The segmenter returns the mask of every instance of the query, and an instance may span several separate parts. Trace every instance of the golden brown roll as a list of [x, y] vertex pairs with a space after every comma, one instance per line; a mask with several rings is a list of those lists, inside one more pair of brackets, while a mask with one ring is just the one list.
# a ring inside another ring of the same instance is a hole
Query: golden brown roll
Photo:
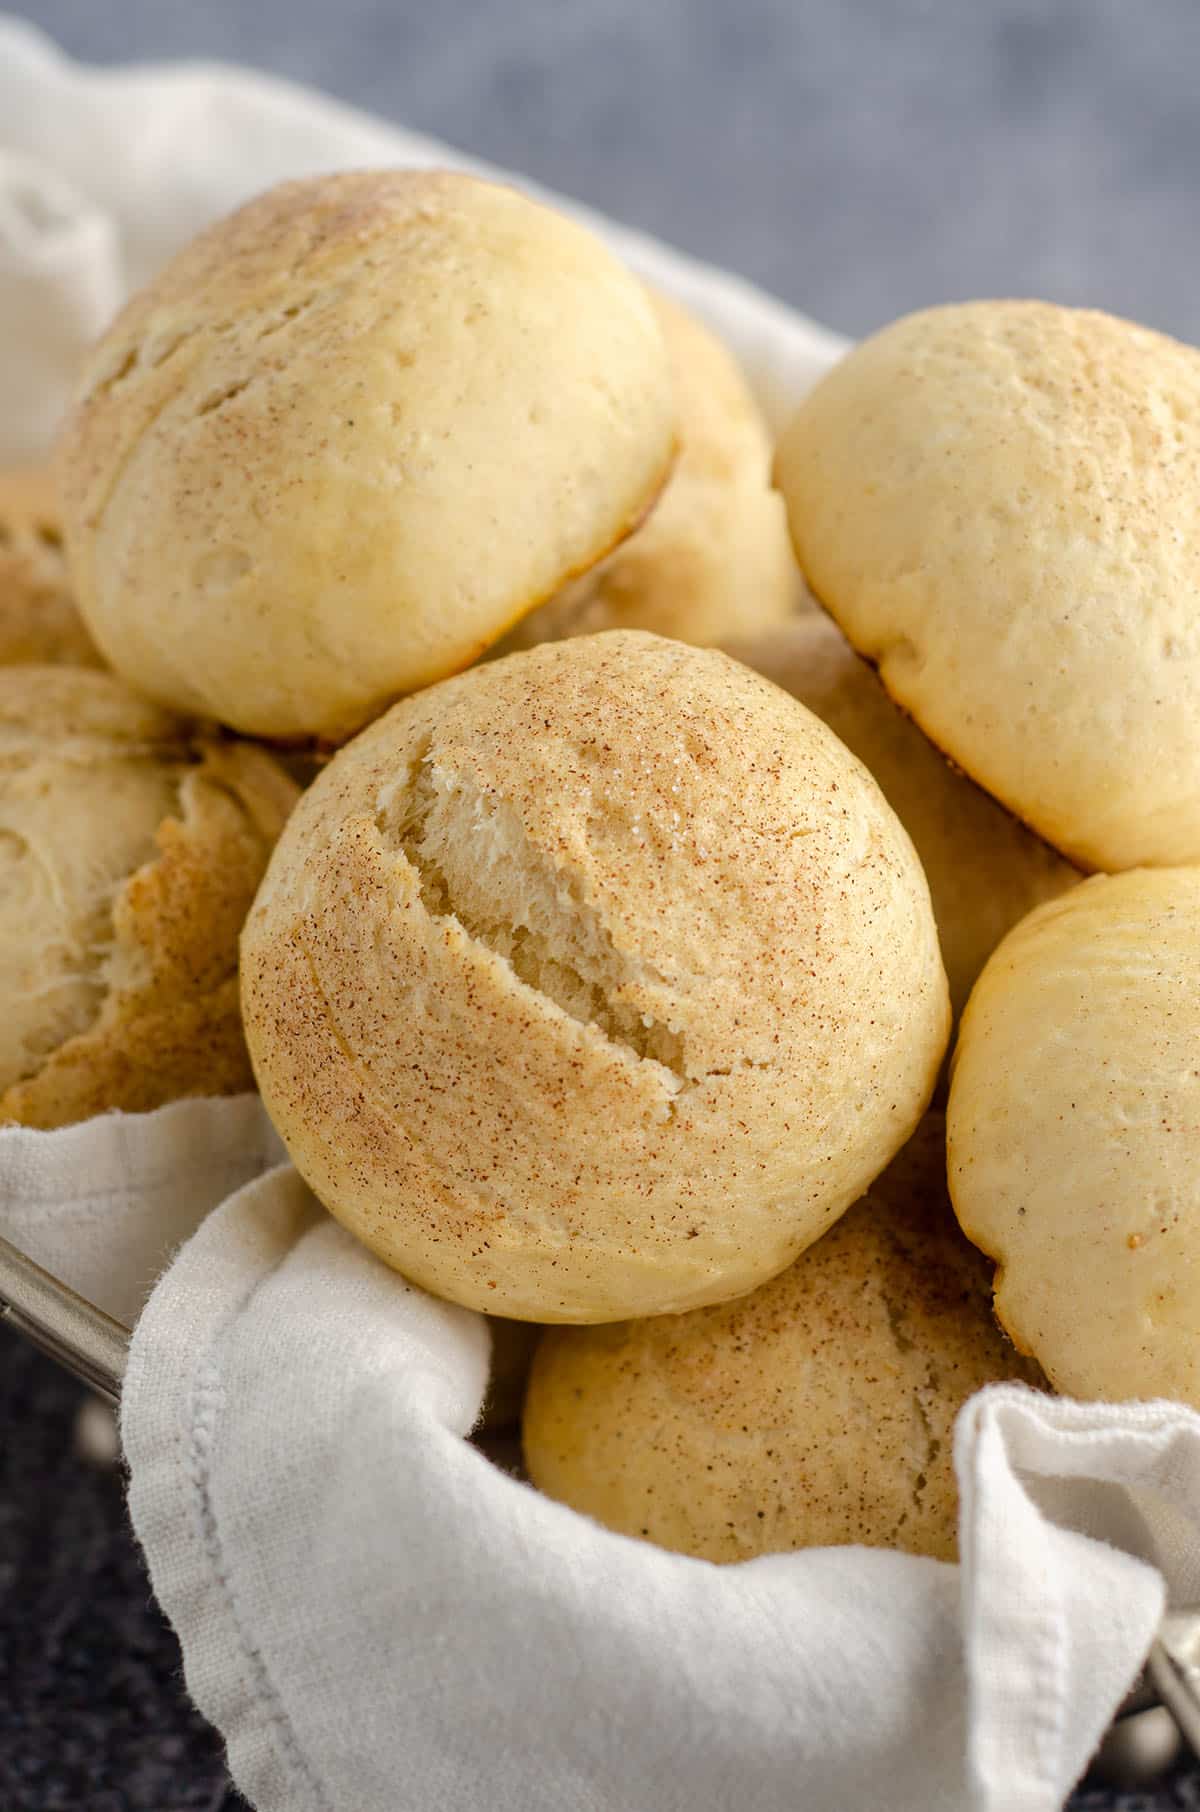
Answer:
[[296, 789], [268, 755], [244, 744], [194, 744], [187, 726], [133, 694], [115, 677], [101, 672], [28, 666], [0, 669], [0, 1121], [52, 1128], [116, 1108], [139, 1112], [185, 1095], [232, 1093], [253, 1085], [240, 1024], [236, 974], [238, 933]]
[[1003, 942], [982, 973], [963, 1017], [953, 1065], [948, 1117], [950, 1185], [958, 1217], [969, 1237], [997, 1260], [996, 1311], [1018, 1346], [1036, 1357], [1058, 1390], [1089, 1399], [1170, 1398], [1200, 1406], [1200, 1177], [1196, 1162], [1196, 1131], [1200, 1122], [1200, 868], [1099, 876], [1030, 914]]
[[542, 1338], [526, 1397], [523, 1438], [528, 1474], [543, 1491], [617, 1530], [695, 1556], [725, 1563], [807, 1546], [863, 1543], [953, 1560], [956, 1546], [957, 1500], [952, 1452], [954, 1419], [968, 1396], [990, 1381], [1041, 1376], [1006, 1343], [990, 1314], [990, 1267], [959, 1235], [946, 1197], [944, 1122], [934, 1113], [858, 1204], [785, 1272], [749, 1295], [720, 1307], [598, 1328], [553, 1329]]
[[876, 676], [827, 617], [815, 611], [755, 641], [730, 644], [729, 651], [785, 689], [820, 717], [868, 768], [911, 837], [928, 879], [954, 1013], [960, 1013], [981, 967], [1007, 931], [1035, 905], [1062, 892], [1083, 878], [1075, 869], [948, 762], [892, 700]]
[[675, 301], [651, 293], [670, 359], [679, 414], [680, 454], [671, 479], [642, 527], [600, 564], [521, 620], [506, 640], [505, 648], [529, 647], [541, 641], [613, 628], [640, 628], [703, 646], [758, 633], [794, 614], [805, 598], [789, 539], [783, 502], [769, 481], [773, 447], [768, 427], [734, 358], [720, 340]]
[[584, 228], [509, 188], [450, 171], [357, 171], [282, 184], [202, 234], [126, 307], [88, 361], [61, 451], [64, 526], [81, 608], [101, 651], [133, 684], [170, 707], [273, 738], [343, 738], [400, 695], [470, 664], [521, 615], [608, 553], [641, 520], [667, 478], [675, 451], [675, 411], [667, 351], [644, 289]]
[[948, 1004], [927, 887], [909, 840], [867, 772], [804, 707], [724, 655], [624, 630], [553, 643], [485, 665], [405, 701], [339, 753], [304, 796], [279, 845], [242, 940], [243, 1009], [257, 1077], [270, 1113], [300, 1170], [331, 1211], [390, 1264], [434, 1292], [487, 1312], [536, 1321], [613, 1319], [723, 1300], [777, 1272], [856, 1198], [912, 1131], [929, 1098], [947, 1036]]
[[1114, 870], [1200, 861], [1200, 398], [1200, 353], [1162, 335], [1100, 313], [1031, 302], [996, 301], [935, 308], [899, 321], [851, 351], [811, 393], [782, 437], [776, 465], [798, 557], [810, 586], [860, 652], [877, 664], [886, 687], [939, 748], [1080, 868]]
[[0, 471], [0, 666], [18, 664], [64, 664], [95, 666], [102, 664], [75, 605], [63, 555], [60, 513], [50, 471], [30, 469]]

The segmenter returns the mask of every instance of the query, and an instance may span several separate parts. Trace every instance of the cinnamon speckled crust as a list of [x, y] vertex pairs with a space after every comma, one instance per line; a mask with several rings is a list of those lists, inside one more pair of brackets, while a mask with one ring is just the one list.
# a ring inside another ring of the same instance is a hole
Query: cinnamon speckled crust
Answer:
[[102, 651], [130, 681], [170, 706], [264, 736], [343, 738], [397, 696], [470, 664], [521, 615], [602, 557], [639, 522], [665, 482], [675, 453], [675, 407], [663, 338], [642, 287], [589, 232], [511, 189], [454, 172], [346, 172], [279, 186], [200, 236], [127, 306], [88, 361], [60, 452], [64, 523], [82, 611]]
[[990, 1267], [959, 1234], [946, 1198], [944, 1122], [933, 1113], [866, 1196], [788, 1270], [751, 1294], [721, 1307], [593, 1329], [556, 1329], [542, 1337], [526, 1398], [523, 1437], [528, 1475], [543, 1491], [619, 1531], [720, 1563], [806, 1546], [862, 1543], [953, 1560], [956, 1547], [957, 1501], [952, 1458], [953, 1420], [966, 1398], [987, 1382], [1016, 1378], [1039, 1384], [1042, 1376], [1007, 1343], [990, 1315]]
[[1035, 1355], [1056, 1387], [1075, 1396], [1100, 1399], [1169, 1398], [1200, 1406], [1200, 1170], [1196, 1161], [1200, 1122], [1200, 868], [1098, 876], [1032, 913], [1003, 941], [977, 982], [961, 1024], [953, 1065], [948, 1116], [950, 1187], [959, 1219], [968, 1236], [998, 1261], [995, 1310], [1019, 1347]]
[[1200, 352], [1104, 313], [1007, 300], [937, 308], [901, 320], [852, 351], [809, 395], [781, 440], [776, 466], [798, 557], [809, 584], [857, 648], [878, 666], [886, 687], [941, 749], [1080, 868], [1112, 870], [1200, 861]]
[[263, 1099], [301, 1171], [332, 1212], [388, 1262], [435, 1293], [491, 1312], [534, 1321], [606, 1320], [724, 1300], [779, 1270], [855, 1199], [913, 1129], [929, 1098], [947, 1036], [948, 1004], [926, 883], [908, 838], [865, 770], [808, 711], [727, 657], [637, 632], [606, 632], [511, 655], [406, 700], [339, 754], [303, 798], [275, 854], [242, 940], [243, 1011]]
[[188, 726], [134, 695], [112, 675], [68, 669], [28, 667], [0, 673], [0, 1121], [52, 1128], [113, 1109], [142, 1112], [184, 1095], [234, 1093], [253, 1085], [240, 1022], [236, 968], [238, 935], [276, 837], [298, 793], [294, 785], [264, 751], [230, 742], [195, 742]]
[[819, 716], [869, 769], [911, 837], [928, 879], [954, 1013], [960, 1013], [980, 969], [1003, 936], [1034, 906], [1078, 883], [1081, 874], [948, 762], [892, 700], [877, 677], [828, 618], [816, 611], [753, 642], [730, 643], [728, 651], [778, 684]]
[[528, 647], [545, 640], [614, 628], [640, 628], [700, 645], [757, 633], [783, 621], [807, 603], [790, 542], [782, 497], [770, 486], [772, 444], [767, 425], [733, 356], [715, 336], [676, 302], [651, 294], [671, 362], [679, 413], [680, 455], [671, 479], [644, 525], [603, 562], [518, 623], [505, 642], [505, 649]]
[[19, 664], [102, 665], [100, 657], [80, 618], [67, 574], [62, 545], [60, 514], [52, 476], [48, 470], [29, 469], [0, 471], [0, 666]]

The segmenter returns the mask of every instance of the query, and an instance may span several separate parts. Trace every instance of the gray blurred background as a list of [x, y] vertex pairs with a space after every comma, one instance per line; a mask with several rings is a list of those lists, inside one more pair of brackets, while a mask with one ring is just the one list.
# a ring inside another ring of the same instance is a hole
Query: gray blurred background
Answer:
[[1021, 294], [1099, 305], [1199, 340], [1200, 4], [1197, 0], [491, 0], [28, 0], [8, 3], [81, 57], [99, 60], [199, 56], [245, 61], [311, 84], [533, 176], [750, 277], [833, 326], [857, 334], [915, 306], [976, 295]]

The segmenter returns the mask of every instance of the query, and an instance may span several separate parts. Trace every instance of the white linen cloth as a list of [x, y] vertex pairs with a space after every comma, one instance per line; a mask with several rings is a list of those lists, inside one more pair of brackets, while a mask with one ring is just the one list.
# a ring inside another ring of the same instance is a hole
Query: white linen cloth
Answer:
[[[180, 1635], [191, 1693], [225, 1735], [235, 1779], [260, 1812], [857, 1812], [1056, 1812], [1145, 1655], [1165, 1603], [1200, 1601], [1200, 1417], [1169, 1404], [1096, 1408], [996, 1386], [966, 1406], [955, 1441], [962, 1502], [961, 1567], [858, 1549], [809, 1551], [718, 1569], [605, 1532], [500, 1472], [464, 1439], [478, 1412], [489, 1362], [486, 1323], [402, 1283], [330, 1222], [286, 1163], [256, 1099], [109, 1117], [58, 1133], [0, 1130], [0, 1230], [113, 1311], [131, 1316], [172, 1247], [197, 1227], [157, 1283], [136, 1329], [122, 1412], [132, 1514], [157, 1593]], [[443, 148], [273, 81], [220, 68], [83, 71], [20, 22], [0, 20], [0, 463], [42, 454], [81, 351], [120, 295], [206, 220], [281, 176], [347, 164], [465, 161]], [[730, 340], [778, 420], [842, 343], [744, 285], [595, 221], [639, 270], [690, 303]]]

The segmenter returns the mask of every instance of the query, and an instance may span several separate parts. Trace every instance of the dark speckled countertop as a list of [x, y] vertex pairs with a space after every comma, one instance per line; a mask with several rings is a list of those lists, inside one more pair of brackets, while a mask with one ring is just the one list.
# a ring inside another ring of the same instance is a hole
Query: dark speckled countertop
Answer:
[[[32, 0], [15, 6], [82, 57], [111, 61], [199, 54], [267, 66], [531, 174], [698, 254], [747, 274], [830, 325], [859, 334], [914, 306], [973, 295], [1030, 294], [1106, 307], [1200, 340], [1200, 235], [1195, 231], [1200, 150], [1200, 6], [1185, 0], [848, 0], [444, 0], [437, 7], [406, 0], [119, 0]], [[71, 1447], [79, 1389], [3, 1329], [0, 1336], [0, 1812], [230, 1812], [243, 1805], [227, 1784], [218, 1741], [186, 1703], [174, 1638], [155, 1609], [124, 1515], [119, 1475], [86, 1464]], [[1186, 1769], [1155, 1795], [1078, 1795], [1077, 1812], [1200, 1812], [1200, 1770]]]

